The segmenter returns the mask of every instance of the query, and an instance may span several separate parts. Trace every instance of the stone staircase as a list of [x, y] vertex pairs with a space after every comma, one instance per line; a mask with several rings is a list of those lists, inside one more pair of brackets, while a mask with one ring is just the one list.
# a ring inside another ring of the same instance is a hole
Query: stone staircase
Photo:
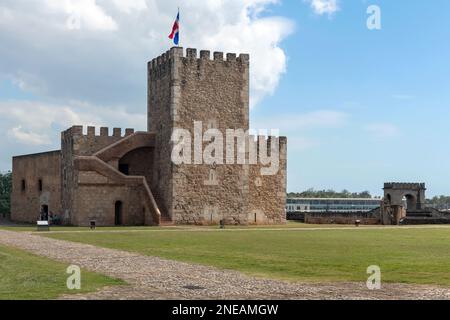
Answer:
[[130, 151], [141, 148], [148, 147], [154, 147], [156, 138], [155, 134], [146, 132], [135, 132], [120, 140], [98, 151], [91, 156], [85, 157], [77, 157], [76, 162], [79, 170], [93, 170], [105, 176], [114, 181], [120, 182], [129, 185], [139, 186], [143, 191], [146, 203], [151, 213], [153, 222], [158, 225], [172, 225], [173, 223], [169, 216], [159, 208], [161, 202], [153, 193], [148, 184], [145, 177], [137, 176], [127, 176], [122, 173], [112, 164]]
[[130, 186], [137, 186], [142, 188], [145, 199], [152, 216], [153, 223], [160, 225], [162, 221], [162, 215], [156, 202], [151, 190], [148, 185], [145, 177], [139, 176], [126, 176], [115, 168], [95, 156], [79, 156], [75, 158], [75, 165], [78, 170], [83, 171], [94, 171], [108, 178], [109, 180], [121, 183]]
[[401, 224], [406, 225], [413, 225], [436, 224], [450, 224], [450, 215], [433, 208], [426, 208], [422, 210], [408, 210], [406, 218], [402, 220]]
[[154, 192], [153, 195], [155, 201], [159, 209], [161, 214], [160, 219], [160, 226], [174, 226], [175, 224], [171, 217], [168, 215], [167, 211], [163, 205], [163, 202], [159, 194], [160, 193]]

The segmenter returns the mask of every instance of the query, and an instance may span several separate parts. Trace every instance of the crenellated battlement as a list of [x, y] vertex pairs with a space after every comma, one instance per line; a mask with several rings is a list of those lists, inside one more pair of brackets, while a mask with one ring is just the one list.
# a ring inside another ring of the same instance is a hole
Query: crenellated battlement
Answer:
[[[122, 133], [122, 128], [113, 128], [111, 136], [109, 127], [100, 127], [98, 132], [100, 133], [96, 135], [97, 128], [93, 126], [86, 126], [88, 127], [78, 126], [73, 126], [63, 133], [73, 136], [94, 137], [107, 137], [122, 138], [134, 134], [135, 130], [131, 128], [126, 128], [123, 136]], [[84, 134], [84, 128], [86, 128], [86, 134]]]
[[426, 189], [426, 184], [424, 183], [405, 183], [399, 182], [401, 183], [395, 182], [389, 182], [384, 184], [384, 189], [406, 189], [415, 190]]
[[273, 144], [278, 145], [278, 149], [282, 157], [286, 156], [287, 150], [287, 137], [280, 136], [280, 137], [260, 135], [258, 136], [253, 135], [249, 135], [249, 147], [255, 149], [259, 155], [260, 146], [262, 145], [266, 145], [267, 147], [268, 154], [271, 154], [272, 146]]
[[113, 128], [111, 135], [108, 127], [102, 127], [98, 129], [99, 134], [96, 134], [96, 127], [90, 126], [85, 127], [76, 125], [61, 133], [62, 147], [63, 152], [72, 152], [76, 155], [89, 156], [109, 145], [114, 143], [134, 133], [134, 129], [125, 129], [124, 135], [121, 128]]
[[187, 48], [184, 52], [184, 49], [180, 47], [174, 47], [161, 55], [148, 62], [148, 71], [151, 73], [164, 73], [170, 69], [171, 63], [175, 58], [181, 59], [187, 63], [201, 63], [207, 61], [222, 63], [225, 65], [242, 64], [248, 65], [250, 58], [249, 54], [240, 54], [239, 56], [235, 53], [213, 52], [211, 57], [211, 51], [207, 50], [199, 50], [192, 48]]

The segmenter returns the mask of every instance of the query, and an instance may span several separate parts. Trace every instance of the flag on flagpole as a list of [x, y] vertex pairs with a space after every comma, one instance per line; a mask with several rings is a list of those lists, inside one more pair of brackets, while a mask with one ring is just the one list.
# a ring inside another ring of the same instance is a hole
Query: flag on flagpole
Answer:
[[177, 19], [176, 17], [176, 19], [173, 26], [171, 34], [169, 36], [170, 39], [173, 40], [174, 44], [177, 46], [179, 45], [180, 33], [179, 35], [180, 29], [180, 24], [179, 26], [180, 20], [180, 14], [178, 9]]

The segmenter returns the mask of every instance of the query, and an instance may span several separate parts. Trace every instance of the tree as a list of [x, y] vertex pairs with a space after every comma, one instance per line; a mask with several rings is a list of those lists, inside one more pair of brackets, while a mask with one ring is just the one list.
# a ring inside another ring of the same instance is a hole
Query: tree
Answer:
[[0, 173], [0, 215], [4, 217], [5, 217], [10, 214], [10, 198], [12, 187], [12, 176], [11, 172], [9, 172], [5, 174]]
[[450, 196], [446, 196], [442, 195], [440, 196], [436, 196], [431, 199], [427, 199], [426, 201], [427, 205], [435, 208], [443, 210], [447, 210], [450, 209]]
[[359, 193], [357, 192], [351, 192], [347, 190], [344, 190], [340, 192], [337, 192], [331, 189], [325, 190], [315, 190], [312, 188], [300, 193], [288, 193], [288, 198], [364, 198], [368, 199], [372, 197], [369, 191], [364, 191]]

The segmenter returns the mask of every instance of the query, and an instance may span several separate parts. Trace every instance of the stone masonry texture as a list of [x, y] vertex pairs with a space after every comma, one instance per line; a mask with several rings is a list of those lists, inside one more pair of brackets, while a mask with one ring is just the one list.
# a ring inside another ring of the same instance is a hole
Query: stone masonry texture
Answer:
[[[250, 144], [254, 143], [257, 150], [263, 142], [270, 150], [272, 145], [280, 154], [279, 170], [272, 175], [260, 175], [265, 165], [249, 163], [228, 163], [224, 152], [223, 164], [185, 163], [175, 165], [171, 158], [173, 148], [172, 135], [175, 129], [183, 129], [194, 134], [194, 123], [201, 123], [201, 133], [205, 134], [209, 129], [217, 129], [225, 136], [226, 131], [232, 129], [248, 133], [249, 125], [249, 79], [250, 59], [248, 55], [225, 54], [218, 52], [200, 51], [199, 56], [196, 49], [173, 48], [148, 63], [148, 132], [135, 132], [131, 129], [114, 128], [111, 133], [108, 128], [100, 128], [88, 127], [86, 132], [79, 126], [73, 126], [61, 134], [61, 150], [43, 154], [14, 157], [13, 164], [12, 218], [19, 222], [34, 222], [44, 205], [66, 225], [88, 226], [94, 220], [98, 226], [130, 225], [191, 224], [203, 225], [217, 224], [222, 220], [228, 224], [283, 224], [286, 220], [285, 212], [287, 165], [287, 139], [283, 137], [249, 137], [245, 154], [248, 159]], [[202, 151], [211, 142], [201, 141]], [[37, 187], [38, 181], [42, 181], [42, 191]]]

